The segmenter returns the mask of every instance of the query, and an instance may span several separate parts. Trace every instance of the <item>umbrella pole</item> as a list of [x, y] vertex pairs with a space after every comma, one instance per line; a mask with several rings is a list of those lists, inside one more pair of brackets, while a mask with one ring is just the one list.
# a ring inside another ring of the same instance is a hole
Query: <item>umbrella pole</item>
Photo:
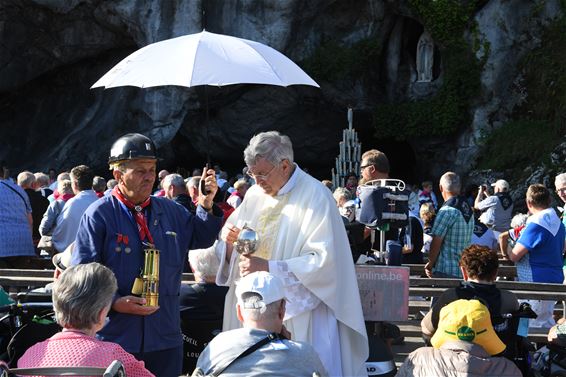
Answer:
[[207, 89], [208, 85], [204, 85], [205, 100], [206, 122], [205, 126], [206, 130], [206, 145], [207, 143], [206, 152], [206, 157], [208, 166], [211, 167], [210, 150], [210, 145], [209, 124], [209, 108], [208, 97], [208, 93]]

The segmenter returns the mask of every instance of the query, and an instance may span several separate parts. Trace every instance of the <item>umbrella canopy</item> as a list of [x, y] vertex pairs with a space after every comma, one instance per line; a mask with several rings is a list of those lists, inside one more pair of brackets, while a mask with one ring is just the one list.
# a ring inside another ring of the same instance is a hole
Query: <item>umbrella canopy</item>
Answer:
[[257, 42], [235, 37], [203, 31], [203, 32], [170, 39], [151, 44], [131, 54], [115, 66], [96, 82], [91, 88], [101, 87], [108, 88], [124, 86], [150, 87], [168, 85], [191, 87], [202, 85], [220, 86], [238, 84], [262, 84], [282, 86], [299, 85], [320, 86], [291, 60], [273, 48]]

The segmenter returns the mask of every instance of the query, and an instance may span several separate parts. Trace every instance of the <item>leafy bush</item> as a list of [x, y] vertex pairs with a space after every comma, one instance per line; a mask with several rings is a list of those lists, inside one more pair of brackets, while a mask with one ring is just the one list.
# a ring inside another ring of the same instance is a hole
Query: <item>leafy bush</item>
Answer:
[[492, 132], [486, 139], [486, 143], [481, 157], [478, 163], [478, 169], [513, 170], [522, 171], [525, 166], [535, 163], [544, 162], [548, 159], [548, 154], [556, 145], [556, 141], [560, 139], [561, 135], [556, 125], [550, 122], [534, 120], [520, 120], [507, 123], [500, 128]]
[[[469, 106], [471, 102], [478, 94], [480, 90], [480, 75], [483, 62], [478, 61], [473, 52], [479, 48], [476, 34], [473, 49], [464, 39], [464, 31], [471, 21], [474, 12], [476, 1], [471, 1], [464, 4], [455, 0], [411, 0], [410, 5], [421, 17], [425, 27], [441, 47], [443, 59], [443, 84], [438, 93], [432, 98], [419, 101], [391, 104], [377, 105], [374, 114], [374, 125], [376, 129], [376, 136], [380, 138], [391, 137], [402, 139], [427, 135], [434, 136], [445, 136], [453, 133], [462, 127], [466, 127], [470, 124], [469, 113]], [[489, 50], [489, 46], [484, 45], [484, 62]]]

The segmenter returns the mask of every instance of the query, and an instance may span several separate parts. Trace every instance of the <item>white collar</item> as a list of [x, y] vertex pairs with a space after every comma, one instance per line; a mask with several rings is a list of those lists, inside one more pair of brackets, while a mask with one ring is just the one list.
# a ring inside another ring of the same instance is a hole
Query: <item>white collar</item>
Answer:
[[293, 173], [286, 183], [282, 186], [280, 190], [278, 191], [277, 196], [280, 196], [285, 194], [291, 191], [295, 186], [299, 175], [302, 171], [295, 162], [294, 164], [293, 164], [295, 168]]
[[534, 223], [544, 228], [550, 232], [554, 236], [556, 236], [561, 224], [560, 220], [553, 208], [548, 208], [541, 211], [529, 217], [527, 223]]

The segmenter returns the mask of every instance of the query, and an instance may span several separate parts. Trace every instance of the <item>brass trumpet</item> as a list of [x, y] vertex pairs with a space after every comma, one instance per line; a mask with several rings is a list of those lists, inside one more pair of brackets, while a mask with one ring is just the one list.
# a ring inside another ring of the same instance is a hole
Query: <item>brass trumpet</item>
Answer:
[[159, 251], [153, 247], [144, 249], [145, 255], [143, 273], [142, 271], [141, 276], [136, 279], [132, 288], [132, 294], [140, 296], [146, 299], [146, 302], [144, 306], [158, 306], [159, 290]]

